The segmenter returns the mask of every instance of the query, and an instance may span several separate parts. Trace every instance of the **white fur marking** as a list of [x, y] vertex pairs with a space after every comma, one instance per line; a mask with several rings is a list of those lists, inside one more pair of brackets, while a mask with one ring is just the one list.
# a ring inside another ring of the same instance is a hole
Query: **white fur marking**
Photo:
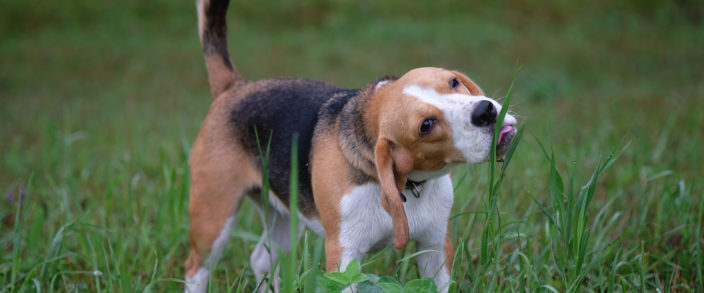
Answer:
[[197, 14], [198, 20], [198, 28], [199, 38], [202, 43], [202, 37], [205, 18], [204, 14], [205, 14], [204, 8], [202, 2], [202, 0], [196, 0], [196, 4], [198, 15]]
[[423, 243], [418, 245], [418, 251], [426, 250], [430, 250], [417, 256], [418, 268], [422, 277], [426, 277], [434, 279], [439, 292], [448, 292], [449, 287], [448, 283], [450, 279], [449, 273], [445, 265], [447, 260], [443, 250], [444, 241], [442, 244], [434, 244], [429, 246]]
[[[375, 183], [368, 183], [356, 187], [348, 194], [343, 197], [340, 203], [340, 214], [341, 218], [339, 242], [343, 249], [340, 267], [343, 271], [352, 259], [361, 258], [365, 253], [383, 248], [393, 242], [393, 227], [391, 218], [381, 205], [380, 197], [381, 187]], [[409, 225], [410, 239], [419, 241], [419, 243], [438, 244], [433, 246], [442, 251], [442, 245], [445, 241], [447, 224], [453, 201], [453, 194], [452, 183], [448, 174], [437, 178], [429, 179], [420, 188], [421, 193], [420, 198], [408, 197], [404, 205]], [[436, 267], [438, 263], [445, 263], [444, 254], [428, 254], [428, 264], [433, 267], [433, 273], [441, 270]], [[436, 282], [439, 288], [448, 282], [442, 278], [436, 278]]]
[[[393, 227], [390, 215], [383, 209], [380, 199], [381, 188], [377, 183], [367, 183], [354, 188], [351, 192], [343, 197], [340, 203], [341, 226], [340, 237], [340, 243], [343, 248], [354, 248], [365, 252], [379, 245], [384, 246], [390, 244], [393, 240]], [[437, 227], [446, 227], [453, 200], [452, 184], [448, 174], [434, 179], [430, 179], [420, 186], [421, 194], [419, 198], [408, 197], [404, 205], [409, 225], [410, 239], [444, 239], [444, 229], [438, 231]]]
[[206, 292], [207, 288], [209, 275], [209, 271], [202, 267], [191, 277], [186, 277], [185, 292], [188, 293], [199, 293]]
[[384, 80], [380, 81], [376, 84], [375, 89], [377, 89], [386, 84], [389, 83], [389, 80]]
[[229, 217], [226, 222], [220, 234], [213, 243], [210, 254], [206, 259], [203, 266], [191, 277], [186, 277], [186, 288], [185, 292], [195, 293], [198, 292], [206, 292], [209, 275], [209, 270], [215, 266], [221, 255], [224, 247], [229, 237], [231, 229], [235, 221], [235, 217]]
[[224, 247], [229, 237], [231, 229], [235, 221], [235, 217], [229, 217], [226, 222], [220, 234], [216, 240], [215, 240], [211, 249], [211, 252], [205, 262], [204, 266], [209, 269], [215, 266], [221, 255]]

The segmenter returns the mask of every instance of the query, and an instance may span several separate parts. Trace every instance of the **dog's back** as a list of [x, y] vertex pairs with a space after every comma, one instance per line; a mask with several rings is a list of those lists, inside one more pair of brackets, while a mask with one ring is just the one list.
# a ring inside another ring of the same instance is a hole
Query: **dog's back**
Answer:
[[[343, 102], [359, 93], [359, 91], [344, 89], [328, 83], [304, 79], [277, 79], [257, 81], [257, 89], [240, 98], [240, 101], [232, 106], [230, 119], [232, 130], [231, 135], [237, 138], [240, 144], [244, 146], [261, 171], [266, 171], [271, 189], [285, 206], [289, 206], [289, 197], [292, 143], [295, 135], [298, 151], [298, 209], [306, 216], [317, 215], [313, 198], [310, 173], [310, 153], [314, 130], [319, 118], [319, 113], [324, 104], [333, 98]], [[268, 156], [266, 170], [262, 170], [263, 156]]]

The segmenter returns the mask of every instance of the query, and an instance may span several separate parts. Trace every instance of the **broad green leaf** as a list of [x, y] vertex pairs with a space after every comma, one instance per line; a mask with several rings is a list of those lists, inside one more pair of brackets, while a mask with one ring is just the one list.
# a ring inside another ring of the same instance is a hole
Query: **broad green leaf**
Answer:
[[328, 279], [342, 284], [349, 285], [355, 283], [362, 282], [368, 280], [367, 276], [361, 273], [361, 267], [359, 262], [357, 259], [353, 259], [348, 265], [344, 272], [333, 272], [327, 273], [323, 276]]
[[380, 278], [379, 276], [372, 274], [366, 274], [367, 278], [371, 283], [375, 284], [379, 282]]
[[358, 274], [351, 276], [351, 283], [356, 283], [363, 282], [368, 280], [368, 277], [364, 274], [358, 273]]
[[376, 284], [375, 284], [368, 282], [362, 282], [358, 284], [357, 291], [359, 293], [383, 293], [385, 292], [381, 287]]
[[316, 292], [321, 292], [319, 293], [328, 292], [339, 292], [343, 290], [349, 286], [349, 284], [343, 284], [339, 282], [332, 280], [328, 278], [325, 275], [321, 275], [316, 277], [316, 288], [317, 286]]
[[383, 276], [381, 277], [380, 277], [377, 283], [392, 283], [396, 284], [400, 286], [402, 285], [396, 278], [389, 276]]
[[351, 278], [347, 275], [341, 272], [332, 272], [324, 274], [324, 277], [329, 280], [337, 282], [343, 284], [347, 285], [351, 284]]
[[400, 284], [383, 282], [376, 285], [381, 288], [386, 293], [402, 293], [403, 291], [403, 289]]
[[411, 293], [418, 293], [437, 292], [437, 288], [433, 280], [428, 278], [424, 278], [422, 279], [417, 279], [407, 282], [405, 287], [404, 292]]
[[345, 274], [349, 276], [355, 275], [360, 273], [361, 271], [361, 266], [358, 259], [353, 259], [347, 266], [344, 273]]

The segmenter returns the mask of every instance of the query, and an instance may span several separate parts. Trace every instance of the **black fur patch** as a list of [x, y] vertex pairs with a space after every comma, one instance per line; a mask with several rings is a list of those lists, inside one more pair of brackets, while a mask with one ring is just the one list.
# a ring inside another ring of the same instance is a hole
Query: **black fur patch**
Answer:
[[[264, 153], [270, 139], [269, 165], [267, 171], [271, 190], [288, 206], [292, 140], [294, 134], [298, 134], [298, 201], [299, 209], [305, 216], [317, 214], [312, 193], [310, 169], [310, 152], [313, 133], [320, 116], [336, 115], [350, 98], [356, 95], [359, 91], [344, 89], [324, 82], [300, 79], [283, 79], [270, 82], [268, 86], [247, 96], [231, 110], [231, 121], [236, 135], [261, 167], [261, 157], [257, 146], [256, 135], [258, 135], [262, 150]], [[334, 98], [333, 105], [321, 111], [324, 104]]]

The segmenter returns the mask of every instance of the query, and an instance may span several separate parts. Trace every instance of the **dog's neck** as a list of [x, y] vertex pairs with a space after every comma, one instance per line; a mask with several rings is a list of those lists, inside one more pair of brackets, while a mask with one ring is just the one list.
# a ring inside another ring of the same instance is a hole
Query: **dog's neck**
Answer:
[[359, 95], [350, 99], [344, 107], [341, 113], [338, 121], [339, 133], [339, 139], [342, 150], [347, 160], [353, 168], [361, 172], [365, 175], [373, 179], [377, 179], [376, 168], [374, 162], [374, 146], [376, 138], [374, 134], [370, 132], [369, 121], [365, 121], [365, 116], [362, 114], [367, 111], [368, 103], [371, 98], [375, 88], [371, 86], [367, 86], [365, 90], [361, 91]]

